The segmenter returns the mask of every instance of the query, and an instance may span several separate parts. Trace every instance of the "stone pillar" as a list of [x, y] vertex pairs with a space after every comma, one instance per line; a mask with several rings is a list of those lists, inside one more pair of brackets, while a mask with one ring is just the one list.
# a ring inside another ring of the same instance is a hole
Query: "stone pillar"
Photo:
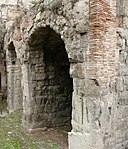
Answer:
[[21, 70], [18, 59], [16, 62], [16, 64], [12, 65], [12, 64], [7, 66], [7, 86], [8, 84], [7, 89], [7, 94], [8, 108], [9, 112], [12, 112], [16, 110], [22, 109], [22, 96], [21, 81]]
[[15, 85], [14, 88], [15, 86], [14, 91], [14, 110], [22, 109], [22, 101], [23, 101], [22, 97], [22, 93], [21, 80], [22, 77], [21, 72], [21, 68], [19, 60], [17, 59], [15, 68], [14, 73], [14, 77], [15, 77], [14, 81]]
[[115, 119], [116, 121], [115, 112], [115, 101], [116, 97], [115, 88], [115, 79], [117, 76], [117, 69], [118, 53], [116, 50], [117, 39], [116, 38], [116, 0], [109, 1], [105, 0], [90, 0], [90, 28], [89, 39], [89, 48], [85, 52], [85, 60], [82, 71], [85, 73], [83, 78], [78, 77], [73, 79], [74, 81], [73, 105], [72, 122], [73, 128], [71, 133], [69, 133], [69, 149], [111, 149], [115, 147], [116, 140], [115, 139], [114, 130], [116, 127]]
[[8, 110], [9, 112], [13, 112], [14, 110], [14, 105], [13, 107], [14, 101], [14, 81], [13, 83], [14, 77], [14, 70], [13, 66], [7, 66], [7, 96], [8, 106]]
[[30, 128], [31, 119], [30, 117], [33, 112], [32, 111], [32, 107], [31, 103], [33, 102], [30, 102], [31, 98], [30, 93], [30, 81], [29, 74], [30, 76], [29, 71], [29, 65], [27, 61], [25, 61], [22, 65], [22, 70], [23, 76], [22, 80], [23, 96], [23, 113], [22, 124], [24, 128]]

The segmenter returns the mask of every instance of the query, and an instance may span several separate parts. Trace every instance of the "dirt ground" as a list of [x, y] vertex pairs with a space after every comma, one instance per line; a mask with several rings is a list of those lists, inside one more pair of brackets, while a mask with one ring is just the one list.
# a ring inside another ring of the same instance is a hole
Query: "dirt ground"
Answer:
[[[24, 129], [21, 125], [21, 119], [22, 111], [19, 111], [9, 114], [5, 111], [2, 111], [2, 114], [0, 114], [0, 149], [4, 149], [7, 148], [12, 149], [12, 145], [15, 149], [17, 145], [17, 149], [31, 149], [29, 148], [38, 149], [68, 149], [68, 132], [71, 132], [71, 127], [67, 126], [50, 128], [45, 128], [30, 130], [29, 131]], [[5, 142], [6, 140], [6, 144]]]
[[42, 141], [51, 141], [56, 142], [59, 146], [59, 148], [57, 149], [68, 149], [68, 132], [72, 131], [71, 130], [71, 128], [69, 127], [64, 126], [64, 127], [48, 128], [41, 129], [32, 131], [30, 133], [32, 136], [40, 138]]

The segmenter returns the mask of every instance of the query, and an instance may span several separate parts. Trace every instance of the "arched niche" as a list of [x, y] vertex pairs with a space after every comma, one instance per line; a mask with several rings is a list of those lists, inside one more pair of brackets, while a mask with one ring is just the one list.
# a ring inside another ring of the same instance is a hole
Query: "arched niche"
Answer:
[[[24, 71], [28, 73], [23, 73], [24, 90], [23, 101], [24, 106], [23, 115], [23, 126], [27, 128], [35, 128], [61, 126], [66, 125], [71, 126], [72, 101], [73, 81], [69, 74], [70, 63], [69, 62], [67, 53], [65, 47], [65, 45], [59, 34], [58, 34], [48, 26], [46, 27], [41, 27], [36, 30], [31, 36], [28, 42], [29, 43], [28, 54], [29, 55], [28, 62], [25, 62], [24, 67]], [[25, 79], [29, 76], [27, 82]]]

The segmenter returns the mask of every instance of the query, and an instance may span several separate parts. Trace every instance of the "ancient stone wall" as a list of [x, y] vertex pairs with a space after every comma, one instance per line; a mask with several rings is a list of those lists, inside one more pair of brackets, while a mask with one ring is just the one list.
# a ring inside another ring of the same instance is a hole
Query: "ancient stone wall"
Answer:
[[[5, 41], [4, 40], [4, 36], [10, 29], [10, 33], [13, 28], [14, 24], [14, 22], [16, 23], [19, 21], [21, 14], [25, 12], [25, 8], [22, 7], [24, 6], [22, 2], [18, 0], [8, 0], [4, 1], [4, 0], [0, 2], [0, 13], [1, 27], [2, 33], [1, 31], [0, 39], [2, 36], [3, 40], [1, 40], [3, 45], [2, 50], [2, 54], [4, 54], [6, 49], [6, 57], [2, 57], [1, 62], [2, 60], [2, 68], [0, 71], [2, 72], [1, 81], [3, 87], [4, 85], [4, 91], [6, 88], [7, 92], [7, 98], [9, 105], [8, 103], [8, 108], [9, 112], [11, 112], [17, 109], [21, 109], [22, 105], [22, 101], [21, 84], [21, 77], [20, 68], [18, 60], [17, 59], [14, 65], [13, 62], [15, 58], [15, 57], [12, 56], [7, 49], [13, 47], [8, 45], [5, 48], [4, 42], [7, 42]], [[5, 60], [6, 62], [7, 67], [5, 70]]]
[[[88, 36], [89, 24], [88, 20], [89, 10], [89, 3], [83, 0], [75, 3], [66, 1], [55, 3], [55, 1], [49, 5], [45, 2], [37, 5], [33, 10], [27, 13], [20, 22], [19, 28], [16, 27], [12, 34], [8, 33], [6, 36], [6, 40], [7, 44], [13, 40], [17, 56], [20, 60], [22, 69], [22, 76], [23, 102], [23, 118], [22, 123], [25, 128], [29, 129], [47, 126], [53, 126], [57, 124], [62, 125], [71, 123], [71, 108], [73, 109], [72, 116], [72, 124], [74, 131], [81, 129], [81, 124], [83, 120], [83, 116], [81, 116], [82, 108], [81, 104], [81, 100], [83, 100], [83, 92], [81, 95], [82, 83], [84, 87], [85, 75], [84, 69], [85, 63], [85, 52], [88, 48]], [[72, 91], [74, 91], [73, 94], [73, 99], [72, 96]], [[73, 83], [71, 78], [71, 77], [73, 78]]]
[[[44, 0], [37, 3], [16, 22], [13, 27], [9, 27], [5, 39], [5, 47], [8, 55], [7, 60], [11, 59], [7, 65], [8, 75], [8, 92], [9, 90], [8, 98], [10, 109], [15, 109], [14, 106], [17, 102], [15, 97], [19, 96], [20, 97], [18, 101], [23, 101], [23, 115], [22, 124], [24, 128], [31, 129], [43, 127], [53, 127], [57, 125], [71, 125], [72, 129], [69, 135], [69, 149], [126, 149], [128, 146], [127, 142], [128, 138], [127, 133], [127, 6], [127, 1], [115, 0], [80, 0], [76, 1], [58, 0]], [[10, 43], [14, 43], [13, 44], [13, 56], [9, 56], [9, 52], [12, 48], [9, 48]], [[15, 92], [14, 85], [17, 88]]]
[[123, 148], [123, 149], [128, 147], [128, 114], [127, 116], [128, 108], [128, 102], [127, 104], [128, 98], [128, 87], [127, 89], [128, 83], [128, 68], [127, 64], [128, 52], [128, 47], [127, 43], [128, 37], [128, 23], [127, 25], [128, 17], [128, 1], [126, 0], [118, 0], [117, 3], [117, 21], [118, 25], [117, 32], [118, 43], [117, 47], [119, 51], [119, 71], [117, 81], [117, 87], [118, 97], [116, 103], [117, 101], [117, 107], [116, 112], [118, 116], [116, 128], [116, 132], [117, 140], [120, 140], [116, 143], [118, 144], [118, 148]]
[[[51, 8], [46, 7], [46, 11], [45, 11], [41, 13], [39, 10], [43, 6], [39, 5], [38, 7], [38, 11], [33, 12], [33, 11], [24, 19], [21, 26], [24, 31], [22, 34], [28, 38], [26, 41], [23, 41], [26, 45], [23, 46], [28, 48], [22, 54], [24, 54], [24, 59], [20, 59], [23, 63], [23, 72], [27, 72], [23, 74], [23, 78], [24, 82], [23, 85], [23, 89], [24, 111], [24, 116], [23, 123], [24, 127], [33, 128], [38, 127], [42, 127], [40, 126], [46, 124], [43, 122], [44, 116], [43, 117], [41, 116], [43, 119], [40, 119], [40, 123], [38, 122], [37, 124], [37, 118], [39, 121], [40, 114], [40, 110], [38, 113], [37, 109], [40, 109], [38, 105], [33, 108], [36, 99], [41, 100], [45, 100], [41, 96], [35, 99], [33, 94], [32, 93], [34, 92], [33, 87], [34, 83], [32, 82], [31, 78], [28, 78], [28, 76], [33, 76], [31, 71], [32, 70], [27, 68], [31, 68], [32, 63], [31, 60], [32, 60], [31, 56], [33, 55], [31, 51], [36, 52], [34, 51], [42, 47], [40, 47], [47, 38], [47, 35], [45, 31], [48, 25], [50, 29], [51, 27], [55, 32], [60, 34], [62, 39], [64, 40], [66, 50], [68, 54], [72, 69], [70, 69], [72, 78], [73, 77], [78, 78], [77, 80], [79, 80], [79, 74], [81, 79], [83, 76], [82, 71], [84, 64], [83, 65], [84, 59], [84, 55], [83, 51], [79, 48], [80, 40], [80, 32], [84, 34], [86, 26], [84, 27], [80, 26], [80, 28], [78, 27], [79, 23], [74, 18], [72, 18], [72, 15], [68, 16], [67, 11], [67, 9], [71, 9], [73, 4], [64, 2], [62, 2], [67, 4], [69, 6], [63, 8], [63, 4], [62, 7], [59, 3], [60, 6], [60, 10], [58, 7], [51, 11], [50, 10]], [[68, 90], [65, 87], [66, 91], [63, 96], [62, 97], [62, 92], [58, 93], [59, 97], [66, 101], [66, 93], [71, 99], [71, 95], [67, 91], [69, 90], [70, 92], [70, 88], [68, 85]], [[76, 26], [78, 30], [79, 28], [79, 33], [76, 32], [71, 25], [68, 20], [72, 20], [72, 24], [76, 21]], [[61, 39], [57, 41], [54, 40], [54, 44], [51, 44], [53, 49], [56, 48], [55, 45], [56, 42], [59, 47]], [[61, 58], [64, 62], [63, 63], [64, 70], [67, 71], [68, 61], [66, 62], [67, 64], [65, 65], [65, 60]], [[65, 13], [63, 14], [67, 16], [56, 14], [57, 9], [60, 14]], [[36, 14], [35, 21], [33, 21], [33, 14]], [[39, 77], [43, 78], [37, 73], [37, 76], [35, 82]], [[58, 100], [58, 103], [57, 107], [60, 106], [62, 107], [61, 110], [64, 108], [60, 105]], [[36, 31], [38, 30], [43, 33], [41, 35]], [[69, 13], [74, 13], [73, 15], [77, 15], [77, 13], [69, 11], [71, 12]], [[60, 91], [62, 90], [57, 84], [57, 86]], [[57, 63], [62, 63], [59, 59]], [[44, 115], [49, 115], [44, 111]], [[84, 23], [84, 20], [81, 20], [81, 23]], [[81, 70], [76, 70], [76, 67], [80, 69]], [[71, 42], [72, 40], [74, 44], [70, 44]], [[62, 81], [58, 77], [58, 81]], [[63, 46], [60, 47], [63, 51]], [[34, 66], [36, 70], [37, 63], [35, 66]], [[64, 81], [65, 83], [68, 82], [68, 78], [67, 81]], [[81, 13], [85, 13], [83, 10]], [[71, 18], [71, 19], [67, 19], [67, 17]], [[37, 50], [37, 56], [39, 55]], [[46, 117], [48, 117], [52, 114], [50, 113], [49, 112], [50, 115]], [[53, 38], [52, 35], [49, 37]], [[61, 70], [62, 72], [61, 73], [63, 74], [63, 70]], [[46, 95], [48, 101], [48, 94], [47, 96]], [[80, 73], [80, 75], [78, 71], [82, 72]], [[56, 94], [55, 91], [53, 95]], [[80, 16], [83, 14], [79, 14]], [[34, 63], [36, 63], [37, 59]], [[29, 95], [28, 93], [27, 91], [29, 91]], [[43, 106], [43, 102], [42, 105], [40, 106]], [[48, 54], [51, 55], [51, 53]], [[45, 8], [45, 3], [44, 6]], [[35, 39], [37, 38], [38, 40]], [[76, 50], [79, 49], [81, 50]], [[37, 93], [36, 94], [39, 96]], [[59, 110], [58, 113], [59, 115]]]
[[[117, 117], [116, 116], [115, 109], [116, 105], [115, 100], [116, 96], [115, 87], [115, 80], [117, 75], [117, 71], [118, 65], [117, 66], [118, 58], [118, 52], [116, 46], [117, 41], [116, 36], [116, 1], [108, 1], [104, 0], [100, 1], [90, 0], [89, 8], [90, 12], [90, 18], [89, 23], [90, 27], [89, 34], [90, 35], [89, 42], [89, 48], [86, 52], [85, 57], [86, 65], [86, 72], [85, 77], [86, 79], [83, 84], [80, 85], [85, 87], [80, 89], [84, 96], [83, 101], [81, 101], [82, 106], [84, 111], [81, 112], [81, 116], [83, 112], [83, 120], [81, 124], [79, 124], [79, 130], [77, 126], [71, 134], [71, 147], [74, 148], [76, 147], [73, 142], [79, 142], [77, 148], [82, 148], [85, 143], [87, 148], [115, 148], [116, 142], [114, 131], [116, 128], [115, 121]], [[73, 133], [76, 132], [83, 132], [83, 136], [79, 133]], [[83, 140], [81, 144], [82, 138]]]
[[[22, 1], [16, 0], [3, 0], [1, 1], [0, 2], [0, 31], [1, 29], [0, 36], [0, 53], [1, 51], [0, 60], [0, 70], [1, 76], [0, 78], [1, 82], [0, 80], [1, 88], [1, 92], [2, 92], [6, 93], [7, 87], [7, 81], [8, 81], [8, 84], [10, 80], [8, 76], [8, 80], [7, 78], [7, 75], [5, 65], [6, 65], [5, 63], [8, 63], [8, 59], [7, 62], [6, 61], [5, 55], [6, 51], [5, 52], [6, 47], [4, 50], [4, 36], [6, 32], [10, 29], [14, 22], [18, 21], [18, 18], [19, 20], [21, 14], [24, 12], [25, 8], [23, 8], [24, 4]], [[15, 109], [14, 107], [18, 107], [16, 109], [19, 107], [17, 106], [12, 107]], [[11, 82], [12, 82], [13, 79], [11, 79]], [[10, 83], [9, 87], [12, 84]], [[10, 94], [9, 92], [9, 96], [11, 96]], [[10, 92], [13, 93], [13, 91]], [[8, 69], [7, 71], [9, 72]], [[4, 98], [6, 98], [5, 96]], [[11, 101], [10, 99], [9, 101]], [[5, 95], [6, 97], [6, 94]], [[11, 110], [12, 112], [12, 109]]]

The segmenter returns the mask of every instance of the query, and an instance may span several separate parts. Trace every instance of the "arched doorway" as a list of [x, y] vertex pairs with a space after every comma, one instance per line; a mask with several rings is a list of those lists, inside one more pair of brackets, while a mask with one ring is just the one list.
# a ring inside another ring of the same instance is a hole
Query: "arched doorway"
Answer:
[[7, 64], [7, 94], [8, 108], [9, 112], [12, 112], [16, 110], [22, 109], [22, 97], [21, 80], [21, 70], [20, 61], [17, 57], [17, 56], [13, 42], [10, 42], [10, 44], [8, 46], [6, 61], [7, 62], [6, 66]]
[[[44, 27], [46, 28], [41, 27], [43, 28], [38, 28], [31, 36], [29, 42], [29, 49], [28, 53], [29, 57], [28, 62], [25, 67], [30, 69], [25, 71], [28, 72], [29, 79], [28, 77], [28, 82], [24, 83], [24, 91], [25, 90], [29, 89], [30, 95], [29, 93], [29, 97], [27, 93], [24, 95], [24, 101], [23, 122], [23, 126], [27, 128], [32, 128], [32, 129], [36, 128], [47, 127], [62, 126], [66, 125], [71, 126], [72, 101], [73, 83], [73, 81], [69, 74], [70, 63], [69, 62], [67, 53], [65, 47], [65, 45], [59, 34], [58, 34], [53, 30], [49, 27]], [[25, 88], [28, 83], [28, 88]], [[23, 78], [27, 78], [25, 77], [25, 73]]]

